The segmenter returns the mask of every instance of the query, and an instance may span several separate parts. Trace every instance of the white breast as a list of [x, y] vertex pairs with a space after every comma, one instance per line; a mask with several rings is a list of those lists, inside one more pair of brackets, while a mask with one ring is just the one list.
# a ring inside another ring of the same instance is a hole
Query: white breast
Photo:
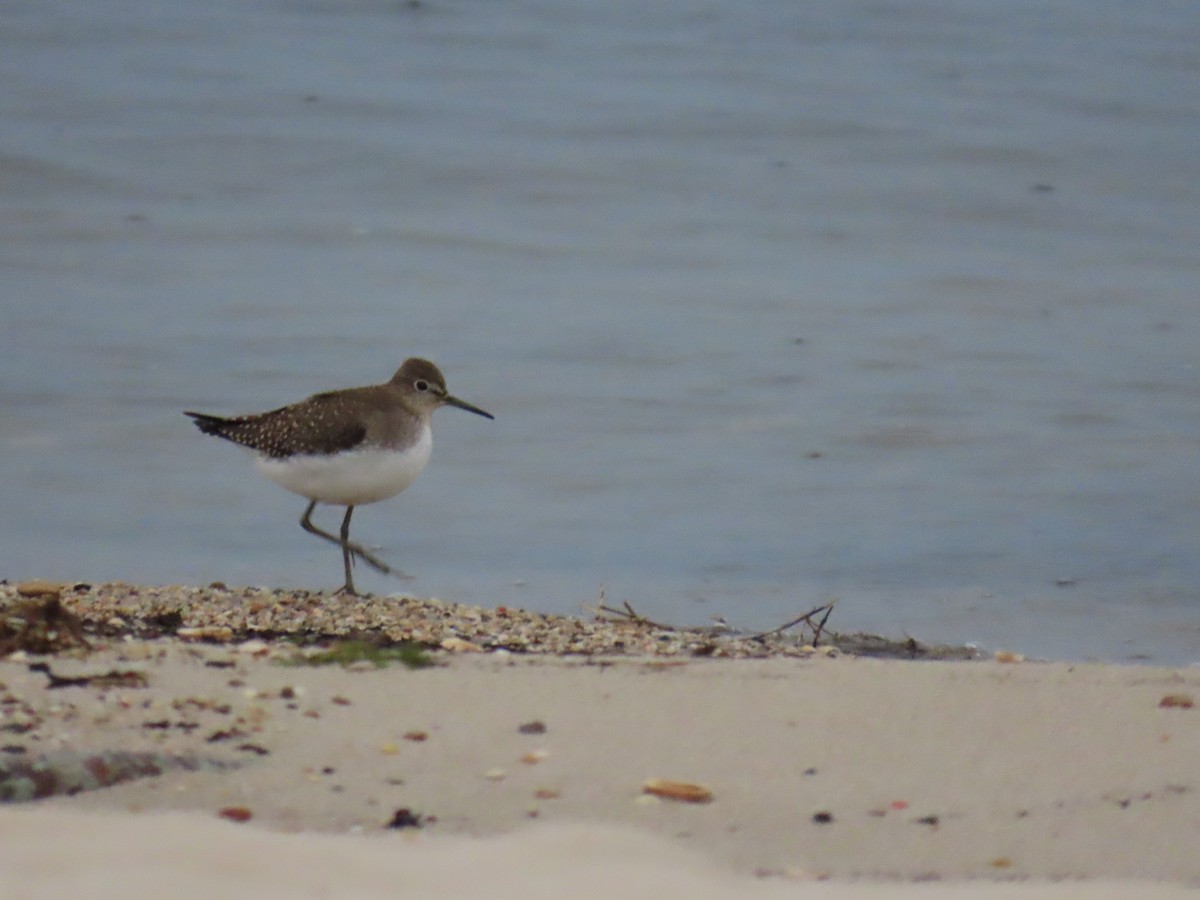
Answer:
[[358, 449], [329, 456], [314, 455], [298, 456], [281, 459], [256, 456], [256, 466], [261, 472], [288, 490], [323, 503], [347, 506], [371, 503], [390, 498], [406, 489], [426, 466], [432, 451], [431, 431], [427, 425], [422, 431], [419, 441], [402, 452], [383, 448]]

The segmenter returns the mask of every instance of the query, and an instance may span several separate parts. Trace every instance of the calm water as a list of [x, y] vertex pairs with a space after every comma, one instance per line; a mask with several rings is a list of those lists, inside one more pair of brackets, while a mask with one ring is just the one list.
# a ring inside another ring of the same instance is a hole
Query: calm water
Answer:
[[39, 2], [0, 5], [0, 505], [0, 576], [332, 587], [341, 582], [339, 553], [300, 532], [303, 502], [256, 475], [244, 454], [196, 433], [179, 411], [255, 412], [328, 388], [383, 381], [406, 355], [427, 354], [445, 369], [453, 391], [497, 414], [494, 424], [450, 409], [438, 414], [433, 465], [405, 496], [356, 512], [355, 534], [417, 577], [403, 584], [359, 570], [360, 587], [576, 613], [599, 593], [670, 621], [769, 627], [832, 597], [841, 602], [831, 625], [1075, 658], [1200, 660], [1200, 9], [1192, 2], [702, 2], [390, 0]]

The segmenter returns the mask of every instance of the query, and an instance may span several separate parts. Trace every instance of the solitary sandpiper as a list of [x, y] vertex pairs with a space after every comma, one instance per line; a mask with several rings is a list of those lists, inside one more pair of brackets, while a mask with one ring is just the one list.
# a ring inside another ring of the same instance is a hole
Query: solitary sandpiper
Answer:
[[[342, 547], [345, 579], [341, 592], [356, 595], [352, 574], [353, 558], [359, 558], [378, 571], [388, 575], [393, 569], [359, 545], [349, 541], [349, 528], [354, 506], [386, 500], [405, 490], [426, 466], [432, 452], [431, 415], [440, 406], [451, 405], [493, 420], [494, 416], [449, 394], [442, 373], [431, 361], [410, 357], [385, 384], [318, 393], [301, 402], [263, 413], [228, 418], [186, 411], [202, 432], [223, 438], [252, 450], [258, 470], [285, 488], [310, 500], [299, 524], [307, 531]], [[310, 520], [317, 503], [346, 506], [339, 537], [318, 528]]]

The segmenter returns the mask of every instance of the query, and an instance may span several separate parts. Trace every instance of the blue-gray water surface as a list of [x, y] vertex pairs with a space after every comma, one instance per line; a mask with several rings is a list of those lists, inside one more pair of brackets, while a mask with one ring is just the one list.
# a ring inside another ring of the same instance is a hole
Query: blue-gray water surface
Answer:
[[405, 495], [355, 512], [354, 534], [415, 577], [400, 583], [359, 568], [359, 587], [576, 614], [604, 595], [658, 619], [764, 629], [836, 597], [833, 626], [1072, 658], [1200, 661], [1200, 296], [1200, 8], [1189, 2], [743, 2], [528, 0], [232, 0], [6, 2], [0, 22], [0, 478], [0, 577], [336, 587], [341, 556], [298, 528], [305, 501], [260, 478], [243, 452], [195, 432], [180, 410], [238, 413], [272, 408], [323, 389], [384, 381], [407, 355], [434, 358], [455, 393], [497, 414], [494, 423], [447, 408], [436, 415], [434, 462]]

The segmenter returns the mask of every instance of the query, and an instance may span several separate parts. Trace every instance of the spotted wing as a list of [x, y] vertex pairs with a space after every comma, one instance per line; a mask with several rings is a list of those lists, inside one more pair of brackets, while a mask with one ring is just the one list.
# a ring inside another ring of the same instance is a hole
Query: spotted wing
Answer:
[[260, 414], [226, 418], [200, 413], [186, 412], [202, 432], [220, 437], [273, 458], [285, 458], [296, 455], [325, 455], [354, 449], [363, 443], [367, 435], [367, 425], [334, 393], [316, 395], [303, 402]]

